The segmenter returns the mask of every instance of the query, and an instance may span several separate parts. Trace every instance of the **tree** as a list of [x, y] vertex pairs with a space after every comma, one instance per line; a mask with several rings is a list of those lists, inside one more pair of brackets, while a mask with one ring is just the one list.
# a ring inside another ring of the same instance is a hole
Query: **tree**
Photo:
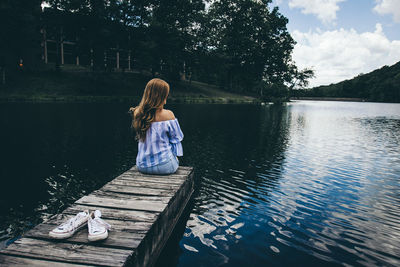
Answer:
[[309, 85], [309, 79], [314, 78], [315, 74], [313, 70], [309, 68], [304, 69], [300, 71], [298, 69], [295, 65], [292, 65], [289, 72], [290, 77], [289, 88], [290, 90], [297, 89], [303, 89]]
[[[0, 8], [7, 7], [6, 20], [2, 25], [11, 25], [29, 32], [25, 41], [17, 43], [29, 43], [28, 39], [33, 40], [40, 38], [38, 31], [40, 27], [24, 26], [12, 21], [13, 12], [26, 20], [31, 17], [30, 25], [39, 25], [40, 21], [46, 29], [49, 37], [57, 42], [56, 48], [59, 49], [61, 40], [65, 38], [76, 43], [73, 53], [77, 55], [93, 51], [94, 69], [104, 69], [104, 55], [111, 48], [122, 49], [132, 51], [139, 68], [161, 74], [172, 80], [180, 79], [182, 73], [189, 72], [197, 80], [215, 83], [228, 90], [264, 95], [264, 89], [274, 94], [287, 94], [289, 90], [306, 86], [313, 73], [311, 69], [298, 70], [291, 56], [295, 42], [287, 31], [287, 18], [279, 13], [279, 9], [270, 7], [272, 0], [237, 0], [209, 1], [210, 6], [206, 11], [204, 0], [46, 0], [50, 7], [40, 14], [40, 1], [17, 1], [4, 0]], [[14, 43], [7, 46], [0, 44], [4, 51], [19, 48]], [[29, 46], [40, 55], [40, 47]], [[0, 57], [2, 63], [8, 55], [4, 52]], [[29, 51], [28, 45], [23, 47], [22, 51]], [[61, 59], [57, 52], [56, 63]], [[25, 6], [19, 4], [25, 2], [30, 3]]]
[[20, 69], [24, 69], [31, 70], [36, 68], [40, 61], [40, 33], [39, 20], [41, 9], [41, 0], [22, 0], [18, 1], [4, 0], [0, 4], [0, 66], [2, 73], [2, 82], [5, 82], [5, 74], [15, 72]]
[[144, 41], [152, 55], [152, 60], [151, 64], [153, 72], [159, 72], [166, 75], [169, 79], [179, 79], [180, 73], [184, 72], [184, 64], [191, 61], [196, 35], [196, 24], [201, 16], [205, 6], [202, 0], [194, 0], [190, 1], [186, 0], [161, 0], [157, 1], [152, 1], [151, 17], [147, 31], [149, 33]]
[[211, 4], [208, 14], [209, 23], [206, 27], [209, 33], [206, 39], [207, 44], [213, 55], [219, 58], [221, 62], [219, 69], [220, 82], [227, 88], [231, 90], [242, 91], [253, 91], [258, 90], [260, 83], [265, 85], [272, 84], [281, 84], [290, 83], [294, 77], [299, 81], [305, 81], [309, 75], [309, 71], [292, 73], [295, 68], [294, 63], [291, 58], [291, 53], [295, 43], [287, 30], [286, 25], [288, 21], [279, 11], [276, 7], [271, 10], [268, 5], [273, 1], [267, 0], [260, 1], [244, 0], [228, 0], [224, 1], [216, 1]]

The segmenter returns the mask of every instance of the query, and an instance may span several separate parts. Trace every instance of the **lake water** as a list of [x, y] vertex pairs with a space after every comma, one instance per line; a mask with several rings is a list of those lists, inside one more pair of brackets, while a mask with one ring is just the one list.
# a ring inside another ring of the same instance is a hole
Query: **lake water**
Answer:
[[[400, 265], [400, 104], [297, 101], [284, 106], [228, 105], [170, 105], [180, 122], [184, 135], [184, 156], [180, 164], [195, 166], [196, 191], [190, 205], [158, 262], [158, 266], [258, 266], [281, 265]], [[0, 103], [0, 248], [13, 241], [21, 232], [30, 228], [52, 214], [60, 212], [75, 200], [97, 188], [134, 165], [137, 147], [129, 128], [128, 104], [52, 104]]]

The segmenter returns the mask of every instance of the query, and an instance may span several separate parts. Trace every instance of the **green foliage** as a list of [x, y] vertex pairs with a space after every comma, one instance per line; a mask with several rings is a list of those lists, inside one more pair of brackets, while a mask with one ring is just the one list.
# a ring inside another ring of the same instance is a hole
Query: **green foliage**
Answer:
[[359, 75], [352, 79], [343, 81], [336, 84], [332, 84], [328, 86], [321, 86], [308, 90], [303, 93], [304, 96], [329, 97], [337, 97], [360, 98], [370, 101], [387, 102], [400, 102], [400, 62], [399, 62], [391, 66], [385, 66], [366, 74]]
[[[204, 0], [46, 0], [49, 7], [40, 13], [40, 0], [28, 1], [26, 6], [15, 4], [25, 1], [13, 1], [7, 0], [5, 5], [12, 14], [18, 14], [19, 18], [30, 17], [29, 23], [15, 25], [19, 35], [14, 37], [8, 49], [19, 40], [19, 36], [24, 36], [25, 46], [19, 49], [28, 54], [28, 46], [40, 55], [40, 48], [33, 45], [26, 40], [40, 40], [39, 28], [45, 29], [48, 39], [55, 40], [56, 53], [53, 57], [55, 62], [56, 69], [60, 69], [60, 42], [65, 39], [76, 43], [71, 54], [75, 56], [79, 56], [93, 59], [93, 70], [98, 71], [112, 71], [104, 54], [111, 49], [119, 49], [132, 52], [133, 67], [154, 75], [163, 76], [172, 81], [180, 79], [184, 73], [189, 78], [216, 84], [229, 91], [250, 93], [262, 97], [269, 93], [286, 97], [287, 90], [306, 85], [308, 80], [314, 73], [310, 70], [299, 71], [292, 60], [291, 55], [295, 43], [286, 28], [288, 19], [281, 14], [277, 8], [270, 8], [271, 0], [237, 0], [209, 1], [210, 5], [206, 10]], [[4, 25], [12, 25], [11, 14]], [[35, 31], [27, 25], [36, 25]], [[23, 35], [26, 30], [28, 34]]]
[[22, 59], [23, 68], [34, 68], [40, 63], [40, 27], [39, 23], [41, 10], [41, 0], [21, 0], [17, 1], [11, 0], [2, 0], [0, 3], [0, 69], [6, 69], [7, 72], [18, 71], [19, 69], [20, 60]]
[[289, 98], [289, 88], [285, 85], [282, 83], [268, 83], [264, 81], [265, 82], [260, 82], [256, 87], [259, 91], [261, 101], [266, 102], [274, 102], [274, 103], [287, 101]]
[[288, 73], [292, 64], [291, 59], [291, 52], [295, 43], [288, 32], [286, 26], [288, 21], [284, 16], [279, 13], [277, 7], [272, 10], [267, 6], [272, 1], [230, 0], [213, 2], [210, 7], [204, 29], [209, 33], [206, 37], [204, 41], [210, 49], [213, 56], [219, 59], [222, 64], [213, 67], [213, 71], [217, 72], [220, 84], [226, 88], [237, 91], [254, 91], [256, 84], [261, 81], [265, 81], [269, 83], [281, 83], [290, 81]]

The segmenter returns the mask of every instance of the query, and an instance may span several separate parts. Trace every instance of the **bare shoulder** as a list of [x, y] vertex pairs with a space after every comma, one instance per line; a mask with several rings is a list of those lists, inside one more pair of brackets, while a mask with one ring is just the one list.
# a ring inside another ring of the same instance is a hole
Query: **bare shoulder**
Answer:
[[134, 118], [136, 116], [138, 111], [137, 107], [130, 107], [129, 111], [132, 115]]
[[171, 120], [175, 119], [174, 113], [171, 110], [163, 109], [161, 111], [157, 112], [156, 117], [156, 121], [162, 121]]

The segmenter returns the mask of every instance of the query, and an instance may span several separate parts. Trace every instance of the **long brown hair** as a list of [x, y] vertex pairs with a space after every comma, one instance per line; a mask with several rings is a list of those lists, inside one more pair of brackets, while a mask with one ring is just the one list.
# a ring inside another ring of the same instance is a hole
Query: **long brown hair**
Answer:
[[169, 93], [169, 84], [162, 79], [154, 78], [148, 82], [145, 88], [142, 99], [138, 106], [134, 108], [133, 114], [132, 125], [136, 132], [136, 139], [144, 141], [146, 137], [146, 133], [149, 128], [151, 124], [155, 119], [155, 114], [158, 109], [162, 108]]

